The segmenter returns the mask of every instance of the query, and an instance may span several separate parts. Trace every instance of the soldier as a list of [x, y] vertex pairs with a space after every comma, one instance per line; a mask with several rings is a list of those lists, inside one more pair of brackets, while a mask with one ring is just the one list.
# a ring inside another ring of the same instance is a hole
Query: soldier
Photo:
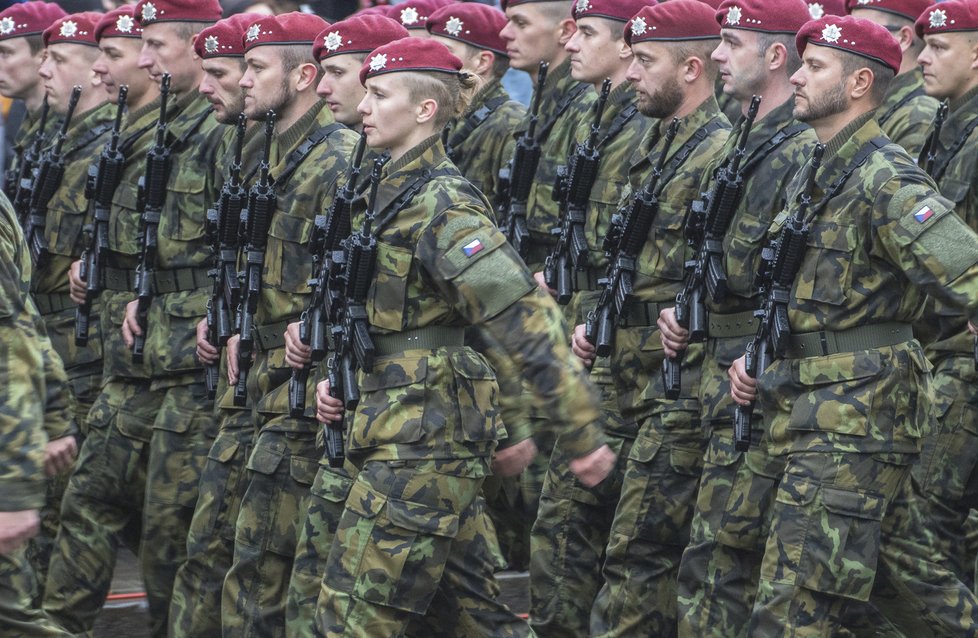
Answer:
[[[89, 431], [62, 502], [61, 524], [50, 566], [43, 607], [57, 623], [74, 634], [91, 631], [111, 584], [118, 545], [123, 542], [135, 552], [139, 552], [139, 534], [146, 480], [146, 466], [153, 419], [162, 401], [162, 392], [150, 391], [148, 374], [142, 365], [134, 365], [119, 331], [124, 309], [132, 295], [135, 264], [140, 250], [138, 243], [137, 181], [144, 171], [146, 151], [153, 141], [152, 131], [159, 111], [159, 88], [137, 64], [143, 31], [135, 21], [131, 5], [107, 13], [94, 28], [101, 53], [91, 68], [99, 74], [110, 97], [115, 98], [120, 87], [128, 86], [128, 107], [119, 149], [126, 161], [111, 205], [104, 289], [95, 301], [103, 342], [103, 387], [88, 416]], [[72, 301], [84, 303], [87, 291], [76, 261], [70, 272]]]
[[[675, 574], [686, 539], [697, 482], [698, 460], [703, 446], [695, 400], [697, 374], [694, 356], [685, 394], [678, 401], [665, 399], [659, 373], [662, 355], [649, 347], [656, 334], [654, 321], [661, 303], [675, 297], [686, 254], [685, 242], [680, 232], [690, 189], [701, 180], [703, 170], [725, 141], [729, 125], [713, 96], [717, 69], [709, 57], [720, 35], [712, 10], [701, 2], [678, 1], [641, 9], [625, 27], [624, 38], [633, 56], [626, 75], [638, 93], [638, 109], [654, 122], [625, 162], [628, 166], [624, 218], [633, 204], [631, 196], [644, 188], [654, 165], [666, 166], [660, 182], [659, 208], [648, 236], [637, 253], [633, 300], [614, 328], [609, 371], [622, 413], [615, 438], [623, 456], [616, 484], [592, 493], [592, 502], [608, 520], [605, 534], [596, 538], [604, 544], [603, 581], [590, 595], [590, 635], [631, 635], [645, 627], [655, 636], [675, 634]], [[582, 315], [573, 338], [574, 351], [588, 364], [595, 364], [596, 347], [586, 339]], [[666, 131], [674, 117], [682, 120], [675, 139], [667, 149]], [[589, 301], [582, 314], [593, 316], [603, 299]], [[618, 283], [610, 279], [604, 296], [615, 297]], [[549, 500], [545, 493], [538, 528]], [[600, 552], [591, 560], [600, 565]]]
[[[369, 146], [389, 149], [391, 158], [381, 172], [377, 194], [367, 205], [378, 222], [369, 230], [353, 225], [377, 238], [376, 273], [366, 299], [367, 321], [377, 356], [374, 366], [357, 374], [360, 399], [350, 418], [345, 450], [359, 469], [331, 549], [317, 611], [317, 632], [327, 636], [402, 636], [412, 622], [412, 632], [442, 635], [527, 635], [529, 628], [494, 599], [496, 593], [479, 490], [499, 434], [493, 399], [497, 388], [487, 361], [463, 344], [465, 324], [479, 324], [499, 342], [553, 420], [546, 425], [564, 430], [574, 469], [589, 487], [604, 478], [615, 461], [596, 426], [592, 395], [562, 340], [560, 311], [534, 283], [529, 272], [490, 221], [486, 200], [462, 178], [444, 153], [439, 134], [445, 123], [464, 109], [465, 76], [458, 75], [463, 63], [437, 42], [407, 38], [376, 49], [359, 72], [368, 92], [360, 107]], [[328, 380], [317, 386], [317, 415], [325, 424], [343, 419], [343, 401], [330, 397]]]
[[[201, 636], [218, 635], [221, 630], [221, 595], [224, 578], [232, 563], [235, 522], [244, 487], [244, 468], [253, 446], [255, 427], [251, 396], [244, 406], [234, 405], [234, 388], [227, 383], [225, 374], [216, 391], [216, 412], [218, 431], [200, 476], [199, 493], [187, 538], [187, 557], [175, 576], [170, 612], [170, 634], [177, 636]], [[253, 13], [236, 14], [202, 30], [194, 42], [195, 53], [200, 59], [204, 75], [198, 90], [213, 106], [215, 119], [222, 124], [235, 125], [244, 110], [244, 90], [238, 85], [244, 72], [244, 38], [247, 28], [263, 16]], [[263, 140], [260, 127], [252, 120], [246, 129], [242, 154], [241, 178], [245, 184], [257, 166]], [[209, 343], [207, 336], [207, 318], [197, 324], [197, 356], [201, 363], [215, 365], [219, 363], [220, 351]], [[232, 153], [236, 135], [236, 126], [229, 126], [223, 144]], [[229, 167], [233, 157], [227, 154], [221, 161], [222, 167]]]
[[[939, 427], [931, 436], [925, 437], [921, 462], [914, 467], [913, 475], [921, 487], [928, 522], [935, 535], [941, 552], [949, 558], [948, 567], [963, 581], [973, 583], [974, 556], [964, 541], [966, 520], [970, 509], [978, 505], [978, 481], [975, 452], [978, 441], [978, 419], [975, 415], [976, 396], [974, 383], [977, 378], [974, 341], [967, 331], [968, 315], [932, 299], [920, 323], [931, 342], [925, 344], [925, 352], [933, 367], [934, 388], [937, 400], [935, 408]], [[978, 98], [978, 74], [969, 61], [978, 27], [978, 10], [954, 1], [925, 9], [916, 22], [917, 33], [923, 37], [926, 45], [918, 58], [924, 73], [924, 87], [929, 95], [949, 102], [949, 111], [940, 131], [931, 130], [921, 159], [943, 195], [955, 203], [955, 211], [972, 229], [978, 229], [978, 191], [975, 187], [978, 158], [972, 150], [978, 137], [978, 114], [974, 111]]]
[[[332, 468], [323, 454], [311, 488], [308, 507], [303, 513], [289, 587], [286, 615], [287, 635], [291, 638], [309, 637], [314, 634], [315, 610], [326, 566], [326, 560], [352, 482], [351, 475], [356, 471], [349, 463], [343, 468]], [[323, 72], [317, 91], [337, 121], [355, 130], [362, 130], [362, 116], [356, 108], [366, 92], [359, 80], [359, 71], [368, 53], [378, 47], [408, 36], [407, 30], [397, 22], [383, 16], [357, 16], [334, 24], [319, 33], [313, 46], [313, 56], [318, 59]], [[298, 322], [290, 325], [285, 337], [286, 361], [295, 368], [304, 368], [310, 362], [310, 347], [300, 342]]]
[[[731, 0], [721, 3], [716, 17], [721, 27], [721, 43], [713, 53], [726, 93], [734, 97], [745, 114], [755, 94], [763, 97], [745, 147], [741, 170], [743, 185], [724, 239], [722, 262], [727, 278], [727, 296], [721, 303], [707, 296], [708, 330], [698, 394], [701, 419], [709, 437], [688, 542], [679, 570], [679, 635], [744, 636], [764, 544], [761, 535], [765, 496], [779, 471], [777, 461], [766, 456], [762, 445], [756, 445], [746, 454], [735, 450], [732, 429], [735, 407], [728, 397], [726, 368], [744, 352], [748, 339], [756, 332], [753, 314], [758, 305], [755, 274], [767, 226], [784, 205], [786, 183], [802, 166], [815, 140], [810, 128], [792, 118], [792, 88], [787, 78], [801, 65], [792, 38], [809, 17], [802, 2], [795, 0], [772, 2]], [[686, 343], [687, 333], [676, 324], [672, 304], [661, 313], [658, 325], [666, 357], [676, 357]], [[719, 158], [729, 158], [745, 127], [743, 120], [734, 128]], [[716, 163], [706, 175], [712, 176], [730, 159]], [[753, 425], [760, 440], [761, 423], [759, 412]], [[699, 191], [708, 191], [713, 185], [704, 181]], [[685, 375], [688, 353], [680, 361]]]
[[[910, 472], [932, 415], [929, 366], [909, 324], [921, 315], [925, 293], [975, 315], [978, 292], [978, 238], [902, 148], [883, 136], [874, 113], [901, 64], [902, 51], [882, 26], [847, 16], [810, 21], [795, 39], [804, 65], [791, 77], [795, 88], [795, 117], [811, 124], [825, 150], [791, 182], [787, 209], [774, 220], [768, 234], [785, 259], [772, 260], [771, 281], [777, 285], [764, 310], [781, 314], [791, 327], [781, 340], [769, 342], [773, 360], [753, 379], [742, 356], [730, 368], [732, 398], [743, 407], [757, 400], [764, 412], [769, 452], [785, 460], [784, 475], [777, 483], [759, 584], [747, 635], [843, 635], [875, 605], [908, 635], [972, 636], [978, 624], [978, 610], [973, 594], [936, 560]], [[943, 4], [954, 25], [973, 11], [967, 2]], [[801, 248], [785, 255], [782, 240]], [[887, 587], [894, 591], [892, 599], [875, 595]]]
[[411, 36], [423, 38], [429, 37], [426, 25], [429, 18], [439, 8], [450, 5], [455, 4], [455, 0], [407, 0], [407, 1], [387, 7], [387, 16], [397, 21], [408, 30]]
[[870, 20], [886, 28], [898, 41], [903, 52], [900, 72], [890, 86], [883, 103], [878, 110], [878, 120], [886, 135], [894, 142], [904, 147], [912, 157], [917, 157], [923, 147], [927, 128], [934, 118], [938, 105], [937, 101], [926, 92], [918, 58], [924, 47], [924, 43], [915, 31], [913, 23], [923, 11], [934, 4], [933, 0], [848, 0], [849, 13], [855, 17]]
[[[558, 259], [570, 264], [573, 292], [567, 304], [567, 314], [574, 324], [581, 324], [600, 296], [598, 280], [606, 274], [607, 262], [602, 245], [623, 190], [629, 185], [626, 167], [652, 122], [638, 113], [636, 86], [625, 78], [633, 58], [623, 30], [625, 23], [650, 3], [644, 0], [576, 2], [572, 12], [577, 29], [564, 47], [570, 55], [571, 77], [593, 86], [595, 95], [600, 94], [607, 79], [609, 89], [599, 122], [593, 115], [581, 123], [575, 137], [577, 146], [565, 163], [586, 163], [589, 148], [598, 156], [595, 170], [579, 173], [584, 183], [570, 183], [576, 178], [568, 176], [561, 212], [567, 219], [578, 205], [584, 218], [579, 229], [585, 239], [587, 253], [580, 268], [574, 266], [568, 253], [561, 257], [554, 251], [549, 257], [551, 284], [556, 287]], [[638, 426], [623, 417], [607, 356], [597, 362], [591, 361], [591, 378], [601, 393], [601, 423], [619, 460], [613, 477], [591, 490], [582, 486], [568, 467], [569, 459], [558, 444], [551, 457], [540, 500], [538, 515], [531, 534], [531, 570], [532, 625], [539, 635], [586, 635], [592, 603], [601, 584], [600, 567], [621, 485], [621, 477], [631, 441]], [[571, 192], [583, 192], [583, 205], [571, 201]], [[534, 278], [547, 289], [547, 276], [538, 271]], [[565, 220], [568, 238], [572, 229]]]
[[[239, 84], [245, 91], [245, 114], [259, 120], [274, 110], [276, 134], [271, 149], [271, 172], [278, 204], [271, 216], [255, 322], [256, 359], [249, 372], [240, 368], [238, 336], [229, 341], [227, 352], [230, 383], [240, 383], [239, 375], [247, 375], [248, 394], [254, 393], [258, 432], [244, 477], [245, 485], [235, 528], [233, 563], [224, 581], [222, 597], [222, 623], [225, 634], [284, 635], [287, 594], [303, 514], [308, 508], [310, 487], [316, 475], [323, 449], [317, 442], [318, 427], [310, 400], [304, 416], [290, 417], [288, 389], [292, 369], [286, 360], [285, 334], [288, 324], [296, 321], [307, 304], [312, 263], [308, 248], [315, 217], [328, 207], [339, 177], [345, 173], [356, 142], [356, 134], [334, 120], [333, 115], [315, 92], [322, 72], [313, 55], [315, 37], [329, 24], [310, 14], [290, 13], [254, 22], [245, 35], [246, 70]], [[314, 391], [310, 379], [308, 397]]]

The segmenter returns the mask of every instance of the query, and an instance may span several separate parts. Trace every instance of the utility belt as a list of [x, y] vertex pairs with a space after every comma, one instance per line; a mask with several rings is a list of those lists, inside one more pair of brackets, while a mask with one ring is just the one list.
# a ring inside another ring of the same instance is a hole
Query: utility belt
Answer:
[[674, 299], [669, 301], [655, 302], [633, 302], [627, 305], [627, 310], [623, 315], [619, 317], [619, 327], [642, 327], [655, 326], [657, 322], [660, 312], [664, 309], [672, 307], [675, 305]]
[[431, 350], [443, 347], [463, 347], [465, 342], [465, 331], [464, 327], [444, 326], [431, 326], [390, 334], [371, 334], [377, 357], [391, 356], [409, 350]]
[[898, 322], [886, 322], [855, 327], [850, 329], [837, 331], [821, 331], [791, 335], [785, 351], [784, 358], [788, 359], [830, 355], [892, 346], [911, 341], [914, 337], [911, 324]]
[[572, 270], [573, 284], [574, 291], [598, 291], [600, 288], [597, 282], [603, 275], [603, 270], [599, 271], [598, 269], [588, 267], [581, 270]]
[[256, 343], [262, 351], [269, 351], [284, 347], [285, 343], [284, 335], [289, 323], [288, 321], [281, 321], [272, 324], [264, 325], [257, 325], [253, 327], [253, 334]]
[[208, 287], [213, 285], [213, 279], [209, 276], [210, 268], [206, 267], [189, 267], [153, 271], [154, 293], [158, 295], [194, 290]]
[[736, 313], [723, 314], [710, 312], [708, 319], [708, 337], [712, 339], [735, 338], [754, 336], [759, 325], [759, 318], [755, 316], [753, 309]]
[[135, 268], [118, 268], [107, 266], [104, 269], [104, 286], [106, 290], [132, 292], [135, 287]]
[[78, 307], [71, 299], [68, 293], [32, 293], [35, 304], [40, 314], [43, 316], [54, 314], [70, 309]]

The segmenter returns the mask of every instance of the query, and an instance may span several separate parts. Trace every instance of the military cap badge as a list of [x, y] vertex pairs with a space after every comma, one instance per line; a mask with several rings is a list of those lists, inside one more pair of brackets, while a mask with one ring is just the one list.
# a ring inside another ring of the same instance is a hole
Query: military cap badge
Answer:
[[9, 17], [5, 17], [0, 20], [0, 34], [6, 35], [14, 31], [16, 26], [14, 20]]
[[819, 19], [823, 17], [825, 13], [823, 5], [819, 3], [815, 2], [808, 5], [809, 13], [812, 19]]
[[213, 54], [217, 52], [219, 43], [216, 36], [211, 35], [206, 37], [204, 42], [204, 46], [205, 52], [209, 54]]
[[375, 72], [385, 68], [387, 63], [387, 54], [376, 54], [370, 61], [369, 65], [370, 71]]
[[829, 43], [837, 43], [842, 35], [842, 29], [837, 25], [833, 24], [829, 24], [822, 29], [821, 36], [823, 40]]
[[400, 12], [401, 21], [403, 25], [412, 25], [418, 22], [419, 16], [417, 9], [413, 7], [407, 7]]
[[335, 31], [329, 33], [324, 40], [325, 48], [329, 51], [335, 51], [343, 45], [342, 37], [339, 32]]
[[647, 29], [647, 24], [645, 18], [638, 17], [633, 20], [631, 28], [633, 36], [640, 36], [646, 33]]
[[260, 32], [260, 28], [258, 24], [253, 24], [248, 30], [246, 34], [246, 41], [251, 42], [257, 40], [259, 36]]
[[445, 28], [446, 32], [453, 36], [458, 36], [461, 32], [464, 24], [459, 18], [452, 16], [446, 23]]
[[134, 20], [131, 16], [127, 15], [122, 15], [117, 18], [116, 24], [116, 28], [119, 32], [124, 33], [131, 33], [135, 24]]
[[150, 2], [148, 2], [142, 6], [141, 16], [143, 21], [150, 21], [155, 19], [157, 15], [157, 10], [154, 4]]
[[945, 11], [940, 9], [934, 9], [929, 16], [929, 23], [932, 28], [940, 28], [946, 26], [947, 22], [947, 15]]
[[78, 32], [78, 28], [77, 23], [71, 20], [63, 22], [59, 31], [59, 35], [62, 37], [69, 38], [74, 37]]
[[589, 0], [577, 0], [576, 5], [576, 12], [581, 13], [585, 12], [591, 8]]
[[738, 6], [734, 6], [729, 9], [726, 19], [728, 25], [739, 25], [741, 20], [742, 14], [742, 9]]

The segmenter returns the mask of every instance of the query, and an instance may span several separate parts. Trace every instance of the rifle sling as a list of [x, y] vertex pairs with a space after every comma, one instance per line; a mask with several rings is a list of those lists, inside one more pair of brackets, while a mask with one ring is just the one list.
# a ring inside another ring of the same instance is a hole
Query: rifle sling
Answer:
[[824, 196], [817, 206], [812, 207], [812, 210], [803, 221], [807, 224], [821, 213], [827, 206], [830, 200], [835, 197], [855, 171], [867, 161], [871, 155], [892, 142], [884, 136], [877, 136], [862, 146], [844, 171], [826, 190]]
[[713, 119], [700, 128], [684, 143], [663, 168], [658, 186], [657, 193], [661, 191], [664, 187], [675, 175], [696, 148], [710, 135], [723, 127], [722, 121], [718, 119]]
[[758, 147], [744, 165], [742, 169], [742, 174], [747, 178], [757, 166], [761, 164], [766, 158], [771, 153], [783, 143], [795, 137], [810, 128], [807, 124], [798, 122], [781, 129], [766, 142]]
[[913, 99], [920, 97], [926, 96], [926, 94], [922, 87], [917, 87], [888, 109], [877, 121], [881, 127], [900, 109], [903, 107]]
[[[940, 162], [936, 164], [931, 175], [935, 182], [940, 182], [952, 159], [958, 154], [965, 144], [972, 133], [978, 125], [978, 116], [975, 116], [966, 126], [962, 132], [957, 137], [954, 143], [949, 149], [947, 153], [942, 156]], [[939, 140], [935, 140], [935, 144], [939, 143]]]
[[629, 104], [617, 114], [611, 123], [605, 135], [597, 145], [598, 150], [602, 148], [619, 134], [620, 134], [628, 123], [638, 112], [636, 104]]
[[315, 148], [330, 136], [334, 132], [345, 127], [335, 122], [328, 125], [320, 127], [312, 133], [288, 156], [285, 167], [279, 176], [273, 178], [273, 183], [278, 191], [281, 192], [281, 187], [287, 184], [295, 172]]
[[539, 129], [536, 137], [536, 141], [541, 144], [548, 138], [552, 128], [554, 127], [557, 121], [570, 106], [573, 103], [587, 91], [590, 87], [585, 84], [580, 84], [564, 95], [558, 105], [554, 113], [546, 123]]
[[83, 149], [103, 135], [113, 129], [113, 123], [103, 123], [87, 131], [77, 139], [77, 143], [70, 149], [64, 151], [63, 155], [67, 157], [78, 151]]
[[432, 170], [426, 169], [411, 182], [392, 203], [385, 208], [387, 212], [383, 218], [373, 224], [373, 233], [376, 237], [386, 225], [395, 218], [398, 213], [410, 204], [414, 197], [418, 194], [425, 184], [433, 179], [444, 176], [457, 175], [457, 170], [453, 167]]
[[443, 141], [446, 149], [446, 153], [454, 162], [454, 149], [467, 138], [497, 110], [501, 106], [510, 101], [507, 95], [499, 95], [489, 100], [480, 108], [468, 115], [463, 121], [461, 126], [449, 140], [448, 135], [449, 131], [447, 127], [444, 130]]
[[132, 150], [132, 148], [141, 137], [156, 126], [156, 122], [151, 122], [133, 133], [127, 137], [125, 139], [120, 145], [119, 149], [123, 156], [127, 156]]

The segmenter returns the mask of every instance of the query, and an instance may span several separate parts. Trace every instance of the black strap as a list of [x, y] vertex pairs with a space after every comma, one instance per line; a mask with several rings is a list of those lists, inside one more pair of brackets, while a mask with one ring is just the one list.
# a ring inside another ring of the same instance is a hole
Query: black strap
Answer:
[[287, 159], [285, 168], [279, 176], [272, 178], [276, 189], [281, 189], [291, 178], [294, 173], [316, 147], [324, 141], [334, 132], [343, 128], [342, 124], [335, 122], [319, 128], [307, 137], [300, 146], [291, 153]]
[[764, 161], [766, 157], [782, 144], [805, 131], [810, 129], [809, 125], [798, 122], [795, 123], [781, 129], [765, 143], [757, 148], [744, 165], [742, 171], [746, 179], [759, 164]]
[[855, 171], [859, 169], [874, 153], [892, 143], [886, 136], [877, 136], [862, 146], [843, 172], [825, 191], [825, 195], [817, 206], [813, 207], [805, 222], [809, 222], [819, 215], [826, 207], [831, 199], [835, 197]]
[[952, 159], [958, 154], [965, 144], [972, 133], [978, 125], [978, 116], [975, 116], [966, 126], [962, 132], [957, 137], [954, 143], [950, 148], [947, 153], [942, 155], [939, 163], [933, 168], [932, 177], [935, 182], [940, 182]]
[[549, 136], [551, 130], [555, 125], [557, 121], [570, 106], [574, 102], [584, 94], [590, 87], [585, 84], [579, 84], [563, 96], [551, 118], [539, 129], [536, 137], [536, 141], [542, 144]]
[[420, 191], [426, 183], [438, 177], [459, 175], [455, 167], [432, 170], [426, 169], [412, 181], [406, 189], [385, 208], [386, 212], [385, 216], [373, 224], [374, 236], [379, 235], [383, 228], [402, 210], [407, 206]]
[[187, 141], [200, 127], [204, 122], [212, 113], [212, 109], [209, 108], [202, 112], [189, 128], [179, 137], [173, 139], [168, 148], [171, 151], [182, 148]]
[[510, 101], [507, 95], [499, 95], [487, 101], [482, 107], [471, 113], [464, 119], [461, 125], [451, 137], [451, 139], [448, 138], [449, 128], [444, 129], [443, 141], [448, 157], [454, 161], [454, 149], [466, 139], [482, 124], [501, 106]]
[[714, 132], [723, 128], [723, 122], [717, 118], [714, 118], [696, 131], [671, 158], [664, 167], [660, 181], [659, 192], [671, 180], [696, 148], [710, 135]]
[[622, 131], [628, 123], [638, 112], [636, 104], [630, 104], [619, 112], [611, 123], [605, 135], [597, 145], [598, 149], [602, 148]]
[[67, 157], [78, 151], [83, 149], [103, 135], [112, 130], [114, 124], [110, 122], [105, 122], [97, 126], [88, 130], [76, 140], [77, 143], [68, 150], [65, 151], [64, 156]]
[[917, 87], [888, 109], [882, 116], [878, 118], [878, 124], [882, 127], [897, 111], [908, 103], [913, 99], [918, 97], [927, 96], [923, 88], [924, 87]]
[[156, 126], [156, 122], [154, 121], [141, 128], [124, 139], [120, 146], [120, 150], [124, 156], [128, 156], [132, 149], [132, 148], [141, 137]]

